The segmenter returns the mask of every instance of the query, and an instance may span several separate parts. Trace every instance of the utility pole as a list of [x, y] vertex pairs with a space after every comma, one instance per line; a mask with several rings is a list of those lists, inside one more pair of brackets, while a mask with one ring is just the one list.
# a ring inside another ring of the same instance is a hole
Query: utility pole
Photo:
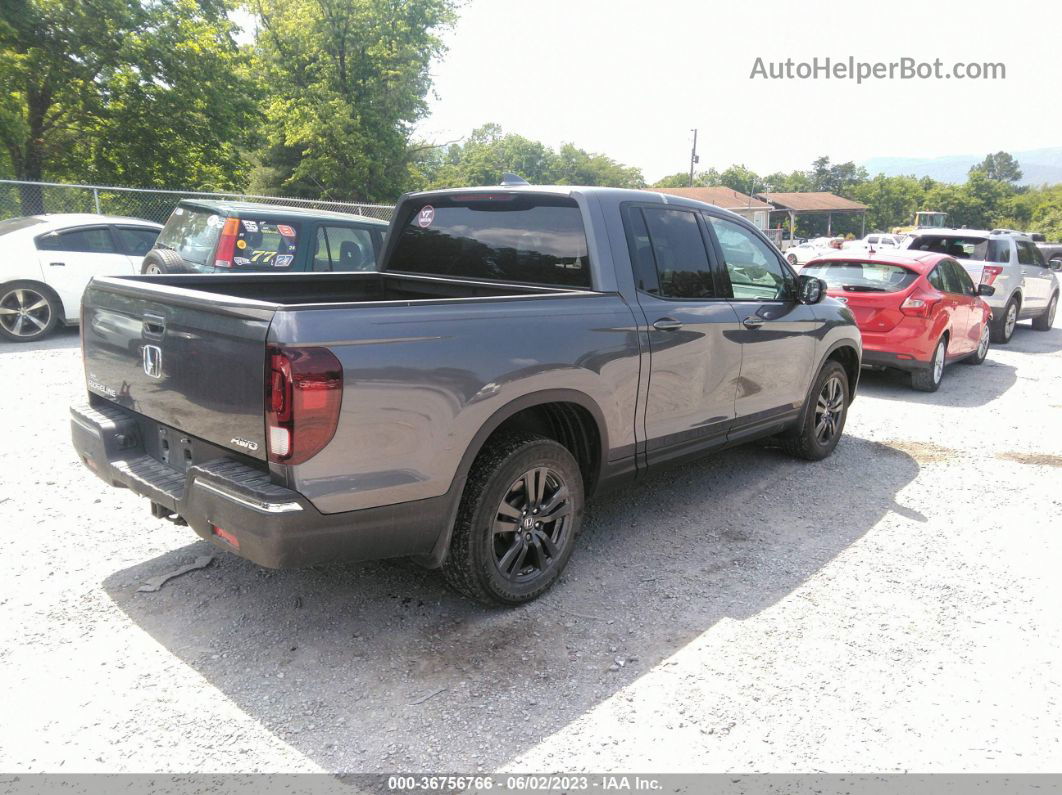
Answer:
[[692, 129], [693, 135], [693, 143], [691, 153], [689, 183], [689, 187], [693, 187], [694, 183], [694, 172], [695, 164], [699, 163], [699, 158], [697, 154], [697, 137], [698, 129]]

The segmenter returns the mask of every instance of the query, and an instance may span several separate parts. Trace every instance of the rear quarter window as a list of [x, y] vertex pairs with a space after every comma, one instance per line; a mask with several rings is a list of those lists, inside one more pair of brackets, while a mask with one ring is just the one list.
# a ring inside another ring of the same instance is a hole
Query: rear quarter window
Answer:
[[239, 267], [285, 269], [291, 267], [294, 262], [301, 236], [301, 225], [294, 222], [283, 223], [253, 218], [240, 218], [233, 260], [234, 269]]
[[588, 251], [581, 210], [571, 198], [503, 193], [470, 197], [435, 197], [407, 204], [402, 221], [396, 226], [398, 238], [387, 264], [387, 270], [433, 275], [526, 283], [547, 286], [590, 288], [592, 284]]

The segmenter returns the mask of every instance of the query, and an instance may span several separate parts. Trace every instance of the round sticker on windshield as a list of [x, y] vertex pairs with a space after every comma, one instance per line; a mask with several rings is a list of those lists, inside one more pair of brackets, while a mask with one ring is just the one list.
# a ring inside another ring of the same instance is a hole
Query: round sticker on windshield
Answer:
[[435, 211], [431, 205], [426, 205], [419, 211], [417, 221], [418, 225], [422, 228], [428, 228], [433, 223]]
[[208, 226], [215, 227], [219, 225], [220, 221], [219, 216], [215, 214], [208, 217], [207, 222]]

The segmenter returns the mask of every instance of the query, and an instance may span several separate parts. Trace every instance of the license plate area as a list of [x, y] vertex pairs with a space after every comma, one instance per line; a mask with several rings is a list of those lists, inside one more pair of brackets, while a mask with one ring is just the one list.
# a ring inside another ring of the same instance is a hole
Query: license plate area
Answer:
[[185, 472], [194, 463], [195, 453], [192, 438], [178, 430], [160, 424], [155, 426], [153, 437], [148, 434], [146, 440], [149, 454], [157, 460], [180, 472]]

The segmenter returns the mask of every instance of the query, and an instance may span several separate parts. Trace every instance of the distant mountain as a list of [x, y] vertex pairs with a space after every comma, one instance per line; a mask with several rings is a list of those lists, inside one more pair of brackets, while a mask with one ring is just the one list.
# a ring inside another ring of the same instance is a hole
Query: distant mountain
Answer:
[[[970, 168], [984, 159], [986, 153], [979, 155], [962, 155], [931, 158], [878, 157], [860, 163], [872, 177], [880, 172], [887, 176], [912, 175], [919, 177], [927, 176], [939, 181], [954, 183], [963, 183]], [[1062, 183], [1062, 146], [1035, 150], [1009, 152], [1018, 160], [1023, 173], [1021, 184], [1033, 185]]]

